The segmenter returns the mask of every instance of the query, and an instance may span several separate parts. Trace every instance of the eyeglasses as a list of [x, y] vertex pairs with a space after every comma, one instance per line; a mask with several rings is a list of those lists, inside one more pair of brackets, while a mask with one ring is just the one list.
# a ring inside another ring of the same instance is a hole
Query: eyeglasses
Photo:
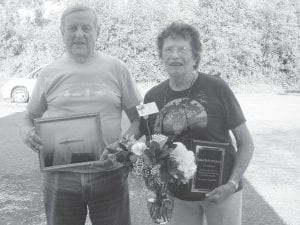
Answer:
[[162, 50], [163, 55], [167, 56], [171, 56], [174, 52], [175, 50], [179, 56], [184, 56], [188, 55], [191, 51], [191, 49], [187, 47], [169, 47]]

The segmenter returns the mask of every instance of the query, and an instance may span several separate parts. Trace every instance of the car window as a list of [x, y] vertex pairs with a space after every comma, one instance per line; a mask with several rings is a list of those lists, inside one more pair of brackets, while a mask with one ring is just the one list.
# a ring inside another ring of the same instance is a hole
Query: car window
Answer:
[[36, 71], [36, 72], [32, 74], [32, 78], [36, 79], [38, 77], [40, 70]]
[[37, 78], [41, 69], [41, 68], [37, 70], [30, 74], [29, 74], [28, 78], [35, 79]]

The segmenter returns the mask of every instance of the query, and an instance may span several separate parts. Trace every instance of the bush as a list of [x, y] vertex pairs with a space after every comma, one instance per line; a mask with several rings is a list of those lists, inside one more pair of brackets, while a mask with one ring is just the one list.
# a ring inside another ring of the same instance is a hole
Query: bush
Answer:
[[[222, 0], [214, 2], [207, 0], [202, 1], [158, 0], [121, 1], [113, 0], [86, 0], [85, 3], [95, 8], [101, 25], [100, 33], [96, 45], [96, 50], [105, 52], [121, 59], [127, 64], [137, 82], [158, 82], [166, 78], [165, 73], [158, 57], [155, 43], [158, 33], [166, 24], [179, 19], [192, 24], [199, 30], [203, 44], [203, 51], [200, 66], [201, 71], [211, 74], [218, 74], [232, 86], [262, 82], [285, 88], [296, 87], [299, 82], [299, 47], [300, 34], [294, 7], [289, 1], [281, 1], [277, 3], [257, 3], [250, 6], [237, 0]], [[37, 2], [14, 0], [2, 7], [3, 12], [1, 26], [0, 36], [2, 41], [0, 43], [0, 74], [8, 74], [12, 76], [18, 73], [25, 74], [37, 67], [49, 62], [62, 55], [64, 51], [59, 27], [60, 19], [57, 15], [61, 15], [63, 8], [75, 2], [68, 0], [62, 1], [46, 0]], [[22, 17], [15, 8], [23, 8], [33, 11], [34, 18], [28, 19]], [[46, 10], [50, 3], [57, 11], [49, 12], [46, 19]]]

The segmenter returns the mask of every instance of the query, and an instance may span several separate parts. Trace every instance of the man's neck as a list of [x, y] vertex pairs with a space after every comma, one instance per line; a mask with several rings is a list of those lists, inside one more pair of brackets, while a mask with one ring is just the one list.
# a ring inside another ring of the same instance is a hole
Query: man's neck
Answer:
[[80, 64], [84, 64], [89, 62], [93, 60], [96, 54], [94, 53], [93, 53], [88, 56], [70, 56], [76, 63]]

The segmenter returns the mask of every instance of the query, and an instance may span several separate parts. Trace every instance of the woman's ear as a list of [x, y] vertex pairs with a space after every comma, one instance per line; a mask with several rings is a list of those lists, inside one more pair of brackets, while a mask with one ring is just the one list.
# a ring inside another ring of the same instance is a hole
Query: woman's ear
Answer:
[[196, 70], [198, 70], [200, 62], [200, 55], [196, 58], [195, 63], [193, 66], [193, 69]]

